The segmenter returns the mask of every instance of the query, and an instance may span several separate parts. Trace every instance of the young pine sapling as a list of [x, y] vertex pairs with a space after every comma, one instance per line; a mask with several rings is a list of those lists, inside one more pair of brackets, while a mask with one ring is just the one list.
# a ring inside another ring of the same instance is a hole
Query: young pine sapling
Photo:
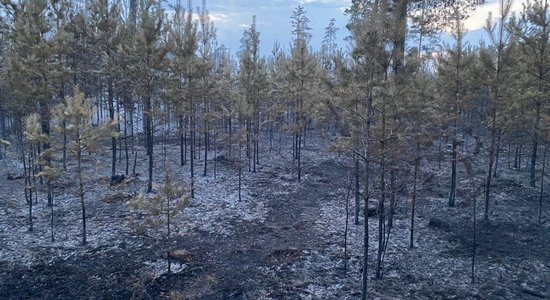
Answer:
[[92, 126], [92, 118], [93, 112], [91, 99], [85, 97], [78, 87], [75, 88], [73, 97], [66, 97], [65, 102], [58, 105], [55, 110], [56, 126], [61, 126], [65, 124], [65, 129], [69, 142], [67, 146], [68, 154], [76, 158], [77, 168], [71, 172], [74, 172], [78, 181], [79, 191], [79, 195], [82, 213], [82, 244], [87, 244], [86, 229], [86, 209], [84, 199], [85, 193], [84, 188], [83, 167], [82, 163], [84, 150], [92, 152], [99, 147], [100, 143], [103, 139], [114, 135], [115, 122], [111, 121], [101, 123], [97, 126]]
[[174, 225], [178, 223], [174, 222], [187, 204], [190, 198], [190, 189], [187, 185], [175, 181], [173, 172], [169, 168], [166, 172], [163, 184], [157, 185], [155, 189], [158, 192], [146, 194], [142, 192], [136, 197], [130, 201], [130, 205], [136, 210], [145, 212], [145, 223], [155, 229], [165, 228], [165, 232], [163, 236], [166, 242], [166, 250], [168, 265], [168, 272], [171, 272], [171, 251], [170, 244]]

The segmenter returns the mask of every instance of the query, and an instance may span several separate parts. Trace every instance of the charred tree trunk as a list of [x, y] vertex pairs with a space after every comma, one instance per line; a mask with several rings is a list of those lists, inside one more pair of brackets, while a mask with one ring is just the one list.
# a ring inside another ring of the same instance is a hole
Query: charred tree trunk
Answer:
[[[204, 169], [203, 176], [207, 176], [207, 169], [208, 159], [209, 141], [209, 136], [208, 131], [205, 127], [204, 136]], [[207, 126], [207, 124], [204, 125]]]
[[[349, 218], [349, 200], [351, 189], [351, 182], [348, 182], [348, 188], [347, 190], [345, 202], [345, 206], [346, 214], [345, 221], [344, 242], [344, 274], [347, 274], [347, 262], [348, 258], [347, 253], [347, 240], [348, 236]], [[348, 177], [348, 181], [349, 181], [349, 175]]]
[[29, 208], [29, 227], [28, 231], [31, 232], [33, 231], [33, 190], [35, 189], [34, 174], [33, 175], [34, 163], [33, 159], [34, 153], [34, 148], [31, 144], [31, 146], [29, 146], [28, 165], [28, 173], [26, 177], [27, 177], [29, 195], [29, 199], [30, 201], [28, 202]]
[[171, 229], [170, 210], [171, 207], [170, 202], [170, 196], [166, 195], [167, 206], [166, 210], [167, 224], [167, 241], [166, 245], [167, 257], [168, 269], [168, 273], [171, 273], [171, 262], [170, 247]]
[[412, 196], [411, 211], [411, 221], [410, 238], [410, 242], [409, 246], [410, 248], [414, 248], [414, 225], [416, 208], [417, 188], [418, 173], [420, 165], [420, 146], [417, 142], [416, 149], [416, 154], [414, 167], [413, 188]]
[[498, 131], [497, 140], [497, 144], [495, 160], [495, 164], [494, 168], [493, 177], [497, 178], [498, 176], [498, 166], [501, 149], [501, 139], [502, 131], [500, 128]]
[[360, 200], [359, 181], [359, 160], [357, 156], [355, 158], [355, 171], [354, 169], [355, 177], [355, 225], [359, 225], [360, 204]]
[[183, 130], [183, 141], [184, 145], [183, 154], [183, 165], [187, 164], [188, 140], [189, 138], [187, 126], [188, 125], [187, 120], [185, 120], [185, 124]]
[[452, 144], [452, 148], [451, 169], [451, 188], [449, 197], [449, 201], [448, 203], [450, 207], [454, 207], [456, 198], [456, 193], [457, 171], [457, 144], [456, 138], [453, 138]]
[[[238, 198], [240, 202], [242, 199], [241, 190], [242, 192], [242, 138], [240, 134], [239, 135], [239, 143], [238, 158], [239, 162], [238, 169]], [[241, 126], [239, 127], [242, 127], [242, 123]], [[240, 129], [238, 130], [243, 130], [241, 129]]]
[[148, 158], [148, 184], [147, 191], [148, 193], [152, 192], [153, 174], [153, 145], [154, 141], [153, 132], [153, 127], [152, 108], [150, 95], [148, 95], [145, 100], [144, 107], [145, 123], [146, 146]]
[[[129, 163], [130, 158], [129, 156], [128, 129], [128, 115], [127, 117], [128, 111], [128, 107], [123, 107], [124, 111], [124, 138], [125, 158], [126, 162], [125, 167], [125, 175], [128, 176], [129, 174], [129, 169], [130, 161]], [[129, 107], [129, 104], [125, 105]]]
[[384, 108], [382, 108], [381, 132], [380, 147], [381, 158], [380, 165], [380, 196], [378, 210], [379, 215], [378, 234], [378, 244], [377, 259], [376, 272], [375, 277], [379, 279], [382, 278], [382, 271], [381, 273], [383, 255], [385, 242], [385, 216], [386, 184], [385, 180], [386, 166], [385, 149], [386, 143], [385, 138], [386, 140], [385, 134], [386, 118]]
[[531, 187], [535, 187], [536, 176], [535, 173], [538, 146], [539, 142], [539, 132], [538, 134], [540, 120], [541, 118], [540, 114], [541, 108], [541, 103], [537, 101], [536, 103], [535, 120], [533, 136], [533, 143], [531, 155], [530, 174], [530, 185]]
[[180, 116], [179, 119], [179, 127], [180, 149], [180, 166], [182, 166], [185, 164], [184, 157], [184, 151], [185, 151], [184, 147], [185, 131], [184, 132], [183, 116]]
[[363, 208], [364, 222], [363, 247], [363, 258], [362, 281], [362, 293], [361, 291], [362, 300], [366, 300], [368, 295], [368, 263], [369, 241], [369, 224], [368, 220], [369, 214], [370, 184], [370, 180], [369, 176], [371, 175], [370, 164], [370, 156], [371, 148], [370, 150], [371, 136], [371, 121], [374, 114], [374, 109], [372, 104], [373, 96], [373, 91], [371, 87], [368, 91], [368, 96], [366, 100], [366, 108], [367, 118], [365, 126], [366, 144], [364, 156], [365, 170], [364, 206]]
[[[79, 185], [79, 194], [81, 207], [82, 217], [82, 243], [84, 246], [87, 242], [86, 229], [86, 209], [84, 199], [84, 187], [82, 175], [82, 167], [81, 163], [82, 159], [82, 149], [80, 144], [78, 144], [77, 157], [77, 174]], [[77, 136], [79, 136], [79, 133], [77, 133]]]
[[193, 100], [192, 97], [190, 101], [191, 105], [190, 126], [190, 159], [191, 191], [191, 199], [194, 199], [194, 195], [195, 175], [194, 171], [195, 149], [195, 126], [194, 107]]
[[[50, 224], [51, 240], [52, 244], [55, 240], [54, 233], [54, 211], [53, 196], [52, 198], [52, 204], [50, 207]], [[48, 193], [53, 195], [52, 189], [50, 185], [48, 188]]]
[[491, 143], [489, 149], [489, 160], [488, 164], [486, 181], [485, 192], [485, 197], [484, 220], [485, 222], [489, 221], [489, 214], [490, 196], [491, 184], [493, 172], [493, 166], [495, 154], [496, 142], [496, 135], [497, 133], [495, 125], [496, 119], [496, 112], [493, 108], [493, 115], [492, 120], [493, 124], [491, 130]]
[[395, 185], [396, 177], [395, 172], [396, 172], [394, 167], [393, 164], [389, 166], [391, 167], [390, 174], [390, 204], [387, 223], [388, 225], [388, 229], [391, 229], [393, 226], [393, 222], [395, 210], [396, 202], [396, 189]]
[[[115, 113], [114, 102], [114, 97], [113, 84], [111, 80], [109, 80], [107, 90], [108, 103], [109, 115], [111, 122], [114, 122]], [[117, 146], [116, 137], [112, 136], [111, 139], [112, 162], [111, 171], [111, 176], [117, 175], [116, 174], [117, 152]]]
[[546, 158], [548, 149], [548, 145], [546, 144], [545, 143], [544, 148], [543, 157], [541, 175], [540, 184], [539, 205], [538, 224], [542, 226], [542, 206], [544, 191], [544, 178], [545, 174]]

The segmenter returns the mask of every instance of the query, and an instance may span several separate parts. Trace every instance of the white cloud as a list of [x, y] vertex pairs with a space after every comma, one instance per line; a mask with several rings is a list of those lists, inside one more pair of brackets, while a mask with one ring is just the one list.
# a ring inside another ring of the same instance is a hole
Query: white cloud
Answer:
[[[217, 24], [223, 23], [227, 23], [229, 20], [229, 16], [228, 14], [220, 13], [209, 13], [209, 15], [210, 21], [211, 21]], [[193, 13], [193, 19], [198, 20], [199, 18], [199, 14], [197, 13]]]
[[341, 6], [345, 5], [349, 6], [350, 2], [349, 0], [300, 0], [299, 3], [302, 4], [320, 4], [334, 6]]
[[[473, 15], [466, 19], [464, 23], [465, 28], [469, 31], [474, 30], [480, 29], [485, 27], [489, 13], [491, 13], [493, 18], [497, 18], [500, 14], [500, 0], [492, 1], [476, 9]], [[514, 12], [518, 13], [522, 10], [522, 6], [523, 0], [513, 0], [512, 3], [510, 14]]]
[[229, 17], [227, 14], [219, 13], [211, 13], [210, 16], [211, 21], [216, 22], [223, 23], [228, 21]]

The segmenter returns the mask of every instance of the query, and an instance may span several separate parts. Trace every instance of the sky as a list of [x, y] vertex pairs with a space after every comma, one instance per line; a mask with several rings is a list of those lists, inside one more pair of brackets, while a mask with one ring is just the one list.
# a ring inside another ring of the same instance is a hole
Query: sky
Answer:
[[[217, 30], [217, 36], [218, 44], [223, 44], [234, 53], [240, 49], [240, 40], [244, 31], [252, 22], [252, 17], [256, 15], [257, 29], [260, 33], [260, 52], [265, 55], [270, 54], [276, 41], [283, 47], [288, 49], [290, 44], [291, 30], [291, 19], [292, 11], [299, 5], [303, 6], [307, 12], [310, 23], [312, 38], [310, 43], [313, 48], [319, 49], [324, 35], [325, 29], [331, 18], [336, 18], [336, 25], [339, 29], [338, 34], [338, 46], [346, 50], [349, 44], [343, 40], [349, 34], [345, 28], [348, 18], [344, 13], [345, 9], [350, 6], [351, 0], [206, 0], [206, 7], [209, 12]], [[498, 0], [488, 0], [486, 4], [478, 8], [472, 16], [465, 21], [465, 25], [469, 32], [466, 36], [466, 41], [474, 46], [482, 39], [487, 39], [484, 28], [489, 11], [494, 17], [499, 15]], [[522, 0], [514, 0], [512, 10], [519, 14], [522, 8]], [[445, 35], [441, 38], [443, 42], [450, 42], [450, 38]], [[192, 6], [200, 6], [200, 1], [194, 0]]]

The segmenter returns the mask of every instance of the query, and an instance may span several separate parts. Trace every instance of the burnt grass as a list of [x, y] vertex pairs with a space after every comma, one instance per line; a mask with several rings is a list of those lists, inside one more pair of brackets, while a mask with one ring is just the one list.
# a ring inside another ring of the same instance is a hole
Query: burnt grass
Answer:
[[[237, 182], [237, 165], [233, 159], [209, 153], [209, 176], [202, 177], [203, 159], [199, 160], [197, 171], [197, 195], [214, 195], [199, 199], [189, 205], [198, 216], [182, 215], [181, 229], [171, 241], [173, 273], [166, 273], [165, 240], [137, 229], [131, 224], [140, 215], [130, 209], [126, 200], [146, 185], [146, 176], [139, 176], [118, 186], [111, 186], [105, 178], [109, 171], [107, 149], [99, 157], [105, 161], [87, 182], [87, 201], [91, 231], [89, 245], [80, 245], [80, 207], [75, 194], [76, 187], [69, 179], [58, 187], [59, 203], [55, 209], [56, 242], [49, 241], [49, 212], [42, 194], [36, 206], [35, 232], [27, 232], [27, 206], [24, 199], [21, 180], [7, 180], [7, 176], [18, 169], [5, 167], [0, 179], [4, 192], [0, 196], [0, 299], [355, 299], [360, 298], [363, 218], [360, 226], [353, 225], [354, 200], [350, 198], [350, 230], [348, 238], [348, 270], [344, 273], [343, 241], [347, 179], [352, 165], [348, 158], [327, 152], [319, 140], [314, 140], [304, 150], [303, 179], [298, 183], [290, 150], [262, 149], [260, 165], [256, 173], [249, 173], [244, 162], [243, 202], [216, 202], [216, 197], [235, 197]], [[369, 282], [370, 297], [380, 299], [536, 299], [550, 298], [550, 235], [548, 201], [545, 197], [542, 225], [537, 225], [538, 204], [537, 189], [528, 188], [526, 171], [510, 169], [504, 164], [494, 184], [489, 222], [482, 222], [483, 200], [480, 189], [474, 191], [467, 176], [459, 167], [459, 187], [456, 207], [447, 207], [446, 190], [450, 176], [447, 161], [440, 170], [436, 164], [423, 161], [417, 212], [415, 249], [408, 249], [410, 197], [406, 192], [399, 195], [397, 209], [383, 268], [384, 279], [373, 279], [377, 241], [377, 216], [370, 217]], [[470, 267], [472, 248], [472, 206], [474, 193], [477, 200], [477, 249], [476, 282], [471, 284]], [[481, 157], [475, 178], [482, 183], [484, 163]], [[168, 158], [179, 157], [175, 143], [169, 146]], [[187, 164], [177, 174], [186, 181], [189, 177]], [[162, 177], [162, 163], [156, 162], [157, 181]], [[146, 161], [140, 160], [139, 172], [146, 175]], [[218, 180], [211, 173], [216, 158]]]

